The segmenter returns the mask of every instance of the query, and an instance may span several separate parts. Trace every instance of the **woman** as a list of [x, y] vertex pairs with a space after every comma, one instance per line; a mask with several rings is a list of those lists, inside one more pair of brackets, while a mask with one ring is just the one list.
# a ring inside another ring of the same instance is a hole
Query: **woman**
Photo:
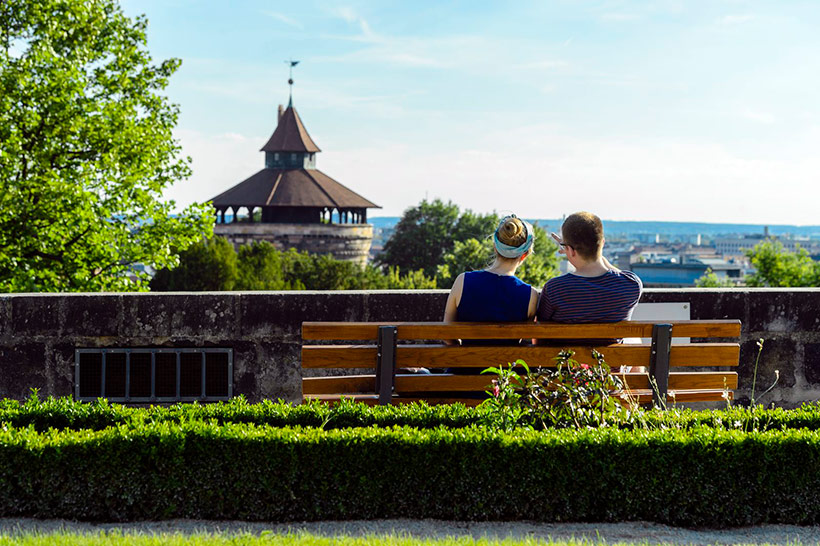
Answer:
[[493, 236], [495, 251], [495, 259], [485, 270], [462, 273], [456, 279], [447, 300], [444, 316], [444, 322], [508, 322], [532, 320], [535, 315], [539, 296], [538, 291], [515, 276], [515, 272], [531, 252], [534, 241], [533, 226], [511, 214], [501, 220]]

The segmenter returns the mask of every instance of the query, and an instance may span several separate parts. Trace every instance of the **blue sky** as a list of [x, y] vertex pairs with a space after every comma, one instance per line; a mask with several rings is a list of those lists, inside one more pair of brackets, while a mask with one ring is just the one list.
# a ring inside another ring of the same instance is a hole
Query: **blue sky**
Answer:
[[275, 127], [276, 105], [287, 102], [287, 58], [301, 60], [295, 70], [294, 103], [313, 138], [322, 149], [317, 167], [384, 208], [370, 215], [396, 215], [426, 197], [448, 199], [479, 212], [510, 211], [526, 217], [555, 218], [584, 208], [610, 219], [807, 224], [820, 224], [816, 205], [820, 164], [820, 2], [731, 0], [677, 1], [410, 1], [299, 2], [160, 0], [122, 0], [128, 15], [143, 13], [149, 18], [148, 44], [156, 60], [176, 56], [184, 61], [167, 92], [182, 110], [176, 134], [193, 163], [194, 176], [166, 192], [181, 204], [210, 198], [263, 168], [261, 147]]

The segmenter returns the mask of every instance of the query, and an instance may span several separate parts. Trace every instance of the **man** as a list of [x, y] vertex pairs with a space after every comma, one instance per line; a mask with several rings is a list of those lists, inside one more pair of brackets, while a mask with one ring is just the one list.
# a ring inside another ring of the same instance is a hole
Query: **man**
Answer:
[[642, 281], [632, 271], [622, 271], [610, 264], [602, 254], [604, 239], [602, 221], [595, 215], [588, 212], [578, 212], [567, 217], [561, 228], [561, 236], [551, 234], [560, 246], [559, 252], [566, 255], [567, 259], [574, 267], [575, 271], [549, 280], [543, 288], [538, 304], [537, 317], [539, 322], [547, 321], [576, 323], [599, 322], [614, 322], [629, 320], [642, 292]]

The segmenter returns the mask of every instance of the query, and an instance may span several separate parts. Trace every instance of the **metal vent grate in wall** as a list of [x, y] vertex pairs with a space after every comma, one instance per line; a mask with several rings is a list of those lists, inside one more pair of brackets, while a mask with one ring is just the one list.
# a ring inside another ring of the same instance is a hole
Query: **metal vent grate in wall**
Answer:
[[103, 349], [75, 349], [75, 399], [83, 401], [95, 400], [102, 397], [114, 402], [138, 403], [157, 402], [214, 401], [230, 399], [233, 395], [233, 349], [213, 348], [184, 348], [178, 349], [156, 348], [107, 348]]

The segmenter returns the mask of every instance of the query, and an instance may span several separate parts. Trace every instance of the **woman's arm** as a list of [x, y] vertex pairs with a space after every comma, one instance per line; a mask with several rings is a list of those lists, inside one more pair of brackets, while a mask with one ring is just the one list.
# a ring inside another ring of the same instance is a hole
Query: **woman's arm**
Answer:
[[[448, 297], [445, 308], [443, 322], [455, 322], [457, 318], [457, 310], [463, 290], [464, 274], [462, 273], [457, 277], [449, 294]], [[452, 345], [459, 344], [459, 340], [443, 340], [445, 344]]]

